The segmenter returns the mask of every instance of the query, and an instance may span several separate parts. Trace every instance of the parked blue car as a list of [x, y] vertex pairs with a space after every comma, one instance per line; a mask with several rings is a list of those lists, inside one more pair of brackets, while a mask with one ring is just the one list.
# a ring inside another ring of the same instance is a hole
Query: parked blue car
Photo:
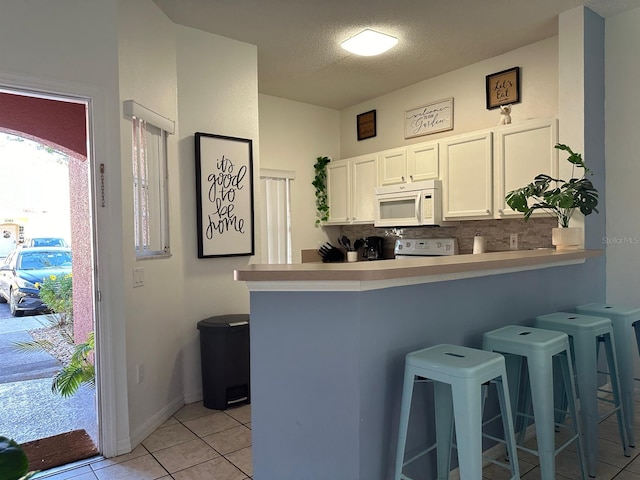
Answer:
[[35, 313], [48, 311], [47, 305], [42, 302], [39, 295], [39, 290], [36, 284], [53, 275], [60, 276], [71, 273], [72, 263], [71, 249], [64, 247], [38, 247], [26, 248], [22, 247], [13, 251], [6, 257], [4, 262], [0, 267], [0, 303], [9, 302], [11, 314], [18, 317], [23, 316], [25, 312]]

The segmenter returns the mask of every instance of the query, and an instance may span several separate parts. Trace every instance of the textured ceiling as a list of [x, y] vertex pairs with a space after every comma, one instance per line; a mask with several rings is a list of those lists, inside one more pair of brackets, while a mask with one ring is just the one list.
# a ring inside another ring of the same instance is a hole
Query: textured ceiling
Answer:
[[[605, 18], [631, 8], [640, 7], [640, 0], [292, 0], [153, 0], [170, 19], [176, 23], [252, 44], [257, 45], [259, 92], [267, 94], [336, 109], [341, 109], [540, 40], [557, 35], [557, 14], [585, 4]], [[340, 49], [340, 43], [365, 28], [377, 30], [400, 38], [398, 46], [379, 57], [358, 57]]]

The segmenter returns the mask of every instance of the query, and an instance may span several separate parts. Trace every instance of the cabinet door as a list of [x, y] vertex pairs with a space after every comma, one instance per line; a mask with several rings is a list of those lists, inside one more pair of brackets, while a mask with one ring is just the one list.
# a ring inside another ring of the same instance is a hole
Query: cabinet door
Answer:
[[349, 174], [348, 163], [345, 159], [328, 163], [326, 168], [327, 174], [327, 190], [329, 210], [329, 218], [326, 224], [345, 224], [349, 222]]
[[492, 218], [492, 135], [490, 131], [476, 133], [457, 136], [440, 142], [440, 152], [442, 156], [443, 205], [443, 219], [473, 219]]
[[[495, 166], [494, 205], [496, 209], [496, 218], [502, 218], [512, 216], [523, 216], [520, 212], [513, 211], [505, 202], [505, 196], [508, 192], [529, 184], [539, 174], [546, 174], [556, 178], [558, 174], [558, 151], [554, 148], [558, 139], [558, 128], [556, 118], [546, 120], [538, 120], [497, 128], [495, 132], [496, 149]], [[542, 211], [538, 215], [546, 215]]]
[[374, 189], [377, 185], [377, 173], [376, 164], [377, 154], [358, 157], [350, 160], [351, 186], [350, 201], [351, 209], [351, 221], [354, 223], [373, 223], [375, 215], [375, 194]]
[[439, 155], [438, 142], [431, 142], [412, 145], [407, 147], [407, 171], [409, 181], [414, 182], [439, 178]]
[[404, 148], [382, 151], [378, 155], [379, 180], [381, 186], [405, 183], [408, 181], [407, 168], [407, 162], [406, 149]]

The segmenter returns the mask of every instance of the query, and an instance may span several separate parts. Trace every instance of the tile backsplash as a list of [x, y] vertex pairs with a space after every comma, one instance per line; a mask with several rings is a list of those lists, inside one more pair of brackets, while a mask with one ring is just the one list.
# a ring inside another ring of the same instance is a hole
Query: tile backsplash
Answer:
[[[518, 234], [518, 250], [542, 248], [551, 248], [551, 229], [558, 226], [555, 218], [540, 217], [542, 218], [533, 218], [525, 222], [522, 218], [491, 220], [461, 221], [459, 226], [453, 227], [408, 227], [400, 229], [404, 238], [457, 238], [460, 254], [471, 254], [473, 247], [473, 238], [477, 233], [485, 237], [485, 248], [487, 252], [510, 250], [510, 234]], [[345, 235], [351, 239], [352, 243], [355, 239], [370, 236], [380, 236], [385, 238], [385, 254], [391, 257], [397, 236], [393, 234], [393, 228], [376, 228], [372, 225], [345, 225], [340, 228], [340, 235]]]

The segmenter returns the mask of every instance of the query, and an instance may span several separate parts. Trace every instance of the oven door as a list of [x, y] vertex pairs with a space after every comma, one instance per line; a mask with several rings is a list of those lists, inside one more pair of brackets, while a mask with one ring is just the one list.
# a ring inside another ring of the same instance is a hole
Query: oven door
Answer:
[[379, 227], [418, 226], [423, 224], [421, 215], [422, 211], [422, 191], [410, 191], [408, 192], [402, 192], [382, 194], [377, 194], [376, 198], [375, 221], [374, 226]]

